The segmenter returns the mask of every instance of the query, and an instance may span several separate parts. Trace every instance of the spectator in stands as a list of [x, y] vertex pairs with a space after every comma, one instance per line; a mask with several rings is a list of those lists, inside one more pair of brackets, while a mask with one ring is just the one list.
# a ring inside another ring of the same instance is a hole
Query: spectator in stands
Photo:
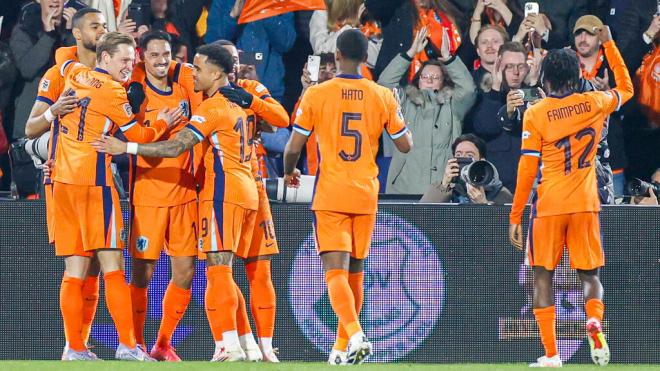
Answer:
[[[614, 198], [623, 196], [625, 184], [624, 168], [628, 165], [625, 151], [621, 115], [615, 111], [611, 116], [602, 132], [597, 152], [597, 175], [599, 179], [599, 189], [602, 203], [609, 204], [614, 203]], [[609, 90], [615, 86], [614, 79], [608, 78], [613, 75], [600, 42], [594, 31], [594, 27], [600, 28], [604, 25], [601, 20], [592, 15], [585, 15], [577, 20], [574, 30], [574, 44], [580, 62], [582, 78], [588, 82], [587, 88], [602, 91]]]
[[653, 48], [653, 41], [658, 35], [660, 28], [660, 14], [658, 14], [658, 5], [657, 0], [646, 0], [622, 1], [612, 1], [612, 9], [616, 16], [616, 26], [612, 28], [616, 33], [616, 41], [632, 76], [638, 68], [645, 54]]
[[[640, 205], [658, 205], [659, 203], [658, 196], [660, 195], [654, 193], [652, 189], [648, 191], [650, 193], [649, 197], [631, 197], [631, 204]], [[660, 184], [660, 168], [658, 168], [651, 177], [650, 182], [656, 184]]]
[[83, 0], [87, 5], [102, 12], [107, 22], [107, 28], [109, 32], [119, 31], [125, 33], [125, 29], [120, 29], [120, 24], [126, 19], [128, 7], [132, 0], [115, 0], [111, 1], [107, 0]]
[[505, 29], [508, 34], [513, 34], [518, 31], [523, 17], [523, 13], [521, 9], [514, 0], [476, 0], [475, 7], [471, 20], [469, 32], [471, 42], [476, 45], [477, 36], [484, 25], [499, 26]]
[[174, 35], [170, 35], [172, 39], [172, 46], [173, 60], [180, 63], [186, 63], [189, 61], [188, 56], [190, 49], [187, 45], [181, 42], [179, 38]]
[[65, 45], [67, 36], [71, 34], [70, 30], [72, 11], [84, 7], [84, 3], [74, 0], [68, 0], [65, 5], [64, 0], [43, 0], [39, 3], [33, 0], [22, 7], [18, 24], [14, 27], [9, 41], [19, 74], [13, 93], [14, 97], [13, 138], [23, 137], [29, 113], [36, 96], [40, 79], [43, 74], [52, 63], [54, 51], [57, 47]]
[[523, 45], [517, 42], [507, 42], [502, 45], [498, 52], [497, 70], [493, 75], [493, 85], [491, 90], [483, 93], [480, 100], [474, 109], [473, 124], [474, 133], [486, 141], [487, 157], [498, 169], [502, 183], [510, 190], [515, 192], [518, 163], [520, 157], [522, 121], [526, 107], [519, 89], [532, 87], [537, 84], [540, 72], [541, 60], [537, 61], [532, 68], [527, 62], [527, 51]]
[[294, 44], [296, 37], [293, 13], [287, 13], [244, 24], [238, 25], [237, 19], [232, 17], [230, 13], [235, 4], [233, 0], [213, 0], [209, 10], [208, 19], [214, 22], [208, 22], [205, 42], [209, 43], [219, 39], [226, 39], [234, 42], [240, 51], [263, 53], [263, 61], [257, 67], [257, 74], [260, 78], [260, 82], [266, 86], [276, 100], [281, 101], [284, 95], [284, 65], [282, 57]]
[[413, 135], [415, 146], [408, 154], [394, 154], [388, 173], [386, 193], [422, 194], [430, 184], [440, 180], [442, 176], [442, 170], [438, 168], [438, 164], [444, 164], [451, 155], [450, 144], [461, 134], [464, 116], [475, 101], [475, 86], [469, 72], [461, 60], [449, 55], [449, 45], [444, 45], [437, 53], [441, 59], [432, 59], [424, 63], [414, 76], [411, 84], [400, 86], [399, 82], [408, 71], [413, 56], [424, 50], [427, 43], [427, 31], [425, 26], [418, 31], [408, 52], [396, 56], [382, 73], [378, 81], [381, 85], [392, 88], [399, 87], [397, 93], [402, 105], [402, 110], [405, 120]]
[[164, 31], [177, 37], [182, 44], [186, 46], [187, 52], [187, 59], [192, 60], [196, 46], [201, 44], [196, 32], [196, 26], [206, 0], [150, 0], [151, 6], [150, 29], [156, 29]]
[[522, 21], [516, 33], [512, 37], [512, 41], [516, 41], [521, 43], [527, 47], [528, 51], [532, 51], [534, 49], [538, 49], [548, 45], [549, 41], [550, 33], [552, 30], [552, 26], [550, 21], [546, 15], [542, 13], [538, 14], [530, 14]]
[[[540, 13], [545, 14], [550, 21], [552, 28], [549, 32], [546, 49], [552, 49], [561, 48], [567, 46], [572, 38], [572, 33], [576, 20], [583, 15], [587, 14], [588, 5], [590, 0], [574, 0], [568, 1], [546, 0], [536, 0], [540, 8]], [[529, 0], [516, 0], [520, 8], [524, 8], [524, 4]]]
[[512, 193], [499, 180], [495, 179], [486, 186], [475, 187], [460, 180], [460, 167], [456, 158], [463, 158], [467, 157], [471, 158], [475, 161], [481, 160], [485, 160], [486, 145], [484, 141], [472, 134], [464, 134], [457, 138], [452, 145], [453, 158], [450, 158], [446, 163], [444, 174], [441, 181], [435, 182], [428, 187], [419, 202], [422, 203], [462, 203], [485, 204], [502, 204], [512, 202], [513, 198]]
[[476, 51], [479, 58], [474, 66], [475, 68], [472, 73], [473, 79], [480, 92], [486, 91], [490, 91], [492, 84], [492, 76], [495, 71], [495, 65], [498, 58], [498, 53], [500, 46], [509, 40], [509, 36], [503, 28], [497, 25], [486, 25], [481, 28], [477, 34], [475, 41]]

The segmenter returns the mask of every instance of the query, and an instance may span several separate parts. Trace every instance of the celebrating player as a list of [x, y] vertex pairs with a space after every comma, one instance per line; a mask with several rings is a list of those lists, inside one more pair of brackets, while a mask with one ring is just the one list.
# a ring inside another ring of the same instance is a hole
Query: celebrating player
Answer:
[[130, 300], [130, 290], [125, 281], [121, 240], [122, 220], [118, 196], [111, 176], [109, 156], [96, 152], [89, 143], [106, 134], [112, 134], [119, 130], [129, 139], [144, 142], [158, 138], [171, 125], [177, 122], [181, 114], [180, 110], [164, 110], [159, 113], [157, 121], [149, 128], [142, 127], [136, 121], [121, 83], [127, 81], [132, 71], [135, 58], [134, 42], [132, 38], [116, 32], [104, 34], [98, 43], [96, 54], [97, 67], [93, 70], [72, 60], [65, 62], [61, 69], [65, 82], [64, 91], [73, 90], [79, 100], [78, 107], [61, 118], [55, 154], [55, 165], [53, 193], [55, 233], [54, 238], [57, 244], [57, 254], [65, 256], [66, 269], [61, 288], [61, 306], [69, 349], [63, 358], [87, 360], [94, 358], [81, 337], [83, 301], [82, 287], [92, 256], [96, 256], [104, 274], [107, 305], [117, 329], [120, 343], [115, 355], [116, 359], [144, 361], [153, 359], [138, 347], [134, 336]]
[[379, 139], [383, 130], [387, 131], [400, 152], [408, 152], [412, 146], [411, 136], [403, 120], [399, 105], [391, 91], [359, 76], [360, 65], [367, 57], [367, 40], [359, 30], [346, 30], [338, 37], [336, 57], [339, 74], [333, 79], [310, 88], [305, 92], [298, 110], [293, 132], [286, 147], [284, 157], [285, 181], [288, 186], [299, 186], [300, 171], [295, 167], [309, 135], [314, 131], [318, 137], [319, 163], [316, 188], [312, 204], [316, 246], [323, 265], [331, 305], [339, 319], [338, 338], [329, 359], [330, 363], [361, 363], [372, 354], [372, 345], [364, 334], [358, 318], [363, 299], [363, 276], [364, 260], [368, 255], [377, 212], [378, 168], [375, 162]]
[[232, 276], [232, 261], [239, 245], [249, 244], [254, 226], [258, 204], [258, 195], [250, 167], [250, 156], [252, 152], [247, 117], [241, 107], [231, 102], [218, 92], [220, 88], [229, 85], [228, 76], [234, 69], [234, 62], [231, 53], [218, 44], [208, 44], [199, 48], [194, 58], [195, 76], [195, 90], [204, 92], [208, 97], [198, 108], [188, 124], [171, 140], [148, 144], [125, 143], [110, 137], [103, 137], [94, 145], [98, 150], [114, 154], [127, 152], [147, 157], [176, 157], [204, 140], [204, 157], [205, 177], [199, 197], [199, 224], [203, 250], [206, 254], [207, 268], [207, 288], [206, 303], [208, 318], [213, 332], [222, 334], [225, 351], [214, 355], [212, 361], [240, 361], [246, 359], [246, 354], [241, 347], [237, 330], [237, 312], [242, 295]]
[[[156, 343], [149, 354], [157, 360], [181, 361], [170, 343], [174, 330], [185, 312], [191, 297], [190, 289], [194, 273], [195, 257], [197, 253], [197, 198], [193, 167], [193, 156], [190, 150], [173, 159], [157, 159], [138, 156], [132, 170], [131, 202], [133, 207], [129, 250], [133, 258], [131, 274], [131, 294], [134, 327], [137, 343], [146, 348], [143, 333], [148, 301], [147, 288], [152, 277], [155, 265], [163, 248], [169, 256], [172, 270], [172, 278], [166, 290], [162, 305], [163, 313]], [[169, 139], [182, 129], [189, 118], [192, 110], [201, 102], [202, 96], [179, 82], [184, 75], [192, 76], [192, 70], [190, 66], [172, 62], [171, 40], [167, 33], [160, 31], [151, 31], [139, 38], [143, 63], [138, 64], [132, 76], [133, 81], [129, 86], [129, 95], [142, 96], [144, 100], [144, 119], [145, 125], [156, 121], [158, 112], [165, 108], [182, 108], [184, 119], [163, 135], [162, 139]], [[168, 71], [173, 64], [176, 71], [173, 78], [168, 78]]]
[[625, 64], [613, 41], [609, 28], [605, 26], [594, 30], [602, 43], [608, 60], [615, 76], [616, 88], [602, 92], [575, 93], [580, 74], [579, 62], [574, 52], [566, 49], [550, 51], [543, 63], [543, 85], [549, 97], [528, 108], [523, 121], [522, 154], [518, 171], [518, 182], [510, 217], [509, 237], [515, 248], [522, 249], [521, 217], [539, 167], [539, 162], [543, 164], [536, 198], [532, 207], [527, 249], [529, 262], [533, 269], [534, 283], [533, 307], [545, 352], [531, 367], [561, 367], [562, 362], [557, 352], [555, 329], [555, 299], [552, 287], [554, 269], [560, 261], [565, 245], [569, 251], [571, 267], [575, 268], [582, 283], [587, 319], [586, 326], [593, 362], [603, 365], [609, 362], [609, 349], [601, 327], [604, 312], [603, 289], [598, 273], [604, 262], [599, 223], [600, 205], [594, 164], [597, 142], [608, 116], [633, 96], [633, 86]]
[[[76, 107], [79, 101], [75, 95], [64, 93], [64, 78], [60, 72], [61, 64], [56, 64], [47, 70], [40, 82], [36, 100], [33, 106], [26, 124], [26, 136], [34, 138], [50, 131], [49, 151], [49, 161], [54, 159], [59, 127], [58, 116], [72, 112]], [[106, 21], [102, 13], [94, 8], [83, 8], [75, 13], [72, 19], [72, 33], [76, 41], [76, 46], [72, 47], [61, 48], [56, 51], [56, 56], [63, 54], [70, 54], [73, 59], [91, 68], [96, 65], [96, 48], [98, 40], [107, 32]], [[98, 302], [99, 286], [98, 275], [99, 271], [98, 262], [93, 260], [82, 286], [83, 303], [82, 314], [82, 340], [87, 343]], [[52, 189], [52, 175], [55, 168], [51, 168], [50, 178], [45, 178], [45, 197], [49, 242], [54, 244], [54, 231]], [[57, 249], [59, 245], [55, 244], [56, 255], [64, 255]], [[63, 357], [67, 354], [68, 340], [64, 348]]]

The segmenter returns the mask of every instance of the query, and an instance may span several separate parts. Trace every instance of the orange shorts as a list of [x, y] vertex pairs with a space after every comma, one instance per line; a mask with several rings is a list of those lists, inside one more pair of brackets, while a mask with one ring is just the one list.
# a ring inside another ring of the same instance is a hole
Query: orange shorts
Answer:
[[371, 241], [376, 219], [376, 214], [348, 214], [339, 212], [329, 211], [313, 210], [313, 223], [315, 234], [315, 241], [318, 254], [336, 251], [349, 252], [353, 258], [360, 259], [365, 259], [369, 253]]
[[123, 249], [123, 242], [120, 236], [123, 228], [122, 214], [118, 195], [114, 187], [99, 186], [74, 185], [55, 182], [53, 186], [53, 217], [57, 224], [54, 234], [55, 241], [57, 241], [55, 249], [58, 256], [76, 255], [81, 256], [92, 256], [94, 250], [112, 248]]
[[241, 246], [240, 245], [236, 255], [244, 259], [256, 257], [271, 255], [279, 253], [271, 211], [269, 200], [262, 182], [258, 182], [257, 186], [259, 197], [259, 204], [255, 223], [251, 241], [249, 245]]
[[578, 213], [541, 217], [533, 217], [530, 222], [527, 244], [528, 259], [531, 266], [542, 266], [549, 270], [554, 270], [561, 260], [564, 248], [568, 250], [571, 268], [583, 270], [595, 269], [604, 265], [604, 253], [602, 249], [599, 218], [599, 213], [595, 212]]
[[160, 257], [161, 250], [164, 249], [168, 256], [197, 256], [197, 236], [196, 227], [198, 222], [197, 207], [197, 200], [185, 204], [167, 207], [133, 206], [129, 251], [132, 257], [143, 259], [156, 260]]
[[53, 184], [45, 184], [44, 187], [46, 214], [47, 221], [48, 239], [49, 243], [54, 244], [54, 229], [55, 231], [54, 222], [53, 189]]
[[[205, 253], [223, 251], [230, 251], [236, 253], [240, 248], [240, 246], [249, 246], [253, 231], [257, 213], [256, 210], [250, 210], [234, 204], [221, 202], [209, 201], [200, 201], [199, 210], [199, 216], [201, 252]], [[206, 256], [199, 256], [202, 260]]]

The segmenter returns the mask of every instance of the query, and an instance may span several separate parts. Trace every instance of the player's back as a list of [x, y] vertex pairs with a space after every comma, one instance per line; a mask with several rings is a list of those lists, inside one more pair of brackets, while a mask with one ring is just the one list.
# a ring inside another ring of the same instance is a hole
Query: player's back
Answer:
[[[314, 120], [313, 130], [318, 139], [319, 168], [317, 174], [317, 180], [312, 209], [317, 210], [328, 210], [358, 214], [369, 214], [377, 212], [378, 178], [378, 168], [375, 161], [379, 146], [379, 139], [392, 114], [396, 113], [398, 106], [391, 91], [369, 80], [355, 76], [339, 75], [333, 79], [308, 89], [297, 113], [299, 120]], [[312, 116], [306, 115], [304, 110], [313, 110]]]
[[226, 202], [238, 205], [247, 209], [256, 210], [258, 205], [258, 198], [250, 161], [252, 149], [245, 113], [242, 108], [230, 102], [219, 93], [205, 100], [198, 108], [187, 126], [193, 131], [200, 140], [208, 141], [204, 146], [204, 165], [206, 174], [200, 195], [200, 200], [213, 200], [217, 202]]
[[[525, 120], [531, 123], [530, 130], [523, 132], [523, 140], [528, 141], [535, 136], [540, 136], [541, 177], [538, 192], [538, 200], [535, 211], [537, 216], [544, 216], [600, 210], [594, 161], [598, 142], [605, 122], [610, 114], [616, 109], [618, 100], [614, 91], [608, 92], [591, 92], [579, 94], [575, 93], [564, 97], [549, 97], [530, 107], [525, 114]], [[525, 143], [522, 150], [525, 152]]]
[[64, 90], [71, 88], [79, 100], [79, 106], [72, 112], [61, 118], [55, 160], [57, 167], [57, 171], [54, 176], [54, 180], [62, 183], [95, 186], [112, 186], [112, 178], [110, 170], [110, 156], [98, 152], [91, 146], [92, 142], [100, 138], [102, 134], [113, 133], [118, 126], [124, 125], [133, 120], [131, 108], [126, 99], [126, 93], [123, 87], [104, 71], [99, 69], [92, 70], [80, 64], [73, 62], [62, 65], [62, 73], [65, 77], [65, 85]]

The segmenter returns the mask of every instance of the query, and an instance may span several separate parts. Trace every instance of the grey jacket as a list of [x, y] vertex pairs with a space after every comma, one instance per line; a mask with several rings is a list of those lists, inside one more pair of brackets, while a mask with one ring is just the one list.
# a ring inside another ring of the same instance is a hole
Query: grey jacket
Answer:
[[[432, 183], [441, 181], [444, 169], [444, 165], [451, 156], [451, 144], [462, 133], [463, 119], [475, 101], [476, 96], [475, 85], [468, 70], [459, 58], [455, 58], [445, 65], [450, 78], [454, 84], [454, 88], [446, 87], [437, 93], [429, 90], [420, 90], [414, 86], [410, 85], [398, 90], [399, 97], [405, 121], [412, 134], [414, 146], [407, 155], [394, 151], [387, 178], [386, 193], [405, 194], [423, 194]], [[394, 88], [409, 69], [410, 60], [400, 54], [395, 57], [380, 75], [378, 83], [389, 88]]]

